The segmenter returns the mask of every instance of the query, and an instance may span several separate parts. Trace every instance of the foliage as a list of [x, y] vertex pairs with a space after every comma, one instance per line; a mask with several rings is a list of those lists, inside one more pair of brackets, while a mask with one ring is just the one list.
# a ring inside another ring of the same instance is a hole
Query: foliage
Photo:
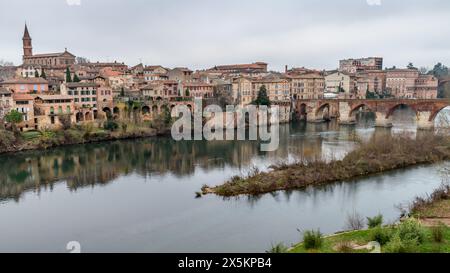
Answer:
[[109, 120], [104, 123], [104, 129], [110, 131], [116, 131], [119, 127], [119, 126], [115, 121]]
[[433, 241], [437, 243], [443, 243], [444, 241], [444, 235], [446, 227], [445, 224], [441, 223], [438, 224], [438, 225], [431, 228]]
[[419, 221], [413, 218], [411, 218], [402, 222], [397, 228], [397, 233], [396, 233], [402, 241], [411, 242], [411, 241], [415, 241], [418, 243], [423, 243], [425, 238], [425, 234], [423, 229], [420, 224]]
[[0, 150], [3, 151], [4, 151], [11, 147], [14, 143], [16, 139], [13, 133], [12, 132], [1, 129], [0, 130]]
[[367, 218], [368, 227], [370, 228], [374, 228], [382, 225], [383, 223], [383, 215], [380, 214], [372, 218], [368, 217]]
[[265, 252], [268, 253], [274, 254], [279, 253], [287, 253], [288, 249], [283, 243], [280, 243], [276, 245], [272, 245], [271, 249]]
[[387, 244], [390, 240], [392, 236], [392, 234], [391, 230], [386, 228], [382, 228], [381, 226], [378, 226], [370, 230], [370, 234], [369, 236], [371, 241], [375, 241], [383, 245]]
[[256, 100], [255, 101], [254, 100], [252, 104], [260, 106], [261, 105], [270, 106], [271, 104], [270, 100], [267, 94], [267, 90], [264, 84], [260, 87], [260, 91], [259, 89]]
[[417, 249], [419, 244], [417, 240], [418, 239], [402, 239], [398, 233], [395, 233], [391, 239], [386, 245], [384, 249], [384, 252], [391, 253], [412, 253], [417, 252]]
[[72, 123], [72, 121], [70, 115], [59, 115], [58, 118], [61, 124], [63, 130], [66, 130], [70, 128]]
[[358, 213], [355, 210], [353, 213], [348, 215], [347, 218], [347, 228], [349, 228], [351, 230], [361, 230], [364, 226], [364, 220], [362, 216]]
[[73, 82], [80, 82], [81, 81], [76, 73], [75, 73], [73, 78]]
[[44, 79], [48, 78], [47, 77], [45, 71], [45, 70], [46, 69], [42, 68], [40, 77]]
[[69, 67], [67, 67], [66, 70], [66, 74], [65, 78], [67, 83], [72, 82], [71, 72], [70, 71]]
[[307, 249], [320, 249], [323, 244], [323, 240], [322, 235], [319, 230], [316, 231], [308, 231], [304, 232], [303, 239], [303, 244], [306, 250]]
[[336, 245], [336, 248], [337, 252], [342, 253], [352, 253], [354, 250], [350, 241], [345, 240], [340, 242], [339, 241]]
[[449, 75], [449, 71], [448, 67], [439, 62], [434, 67], [429, 73], [440, 79]]
[[17, 124], [23, 121], [23, 114], [16, 110], [12, 110], [12, 111], [5, 115], [5, 120], [9, 123], [13, 124]]

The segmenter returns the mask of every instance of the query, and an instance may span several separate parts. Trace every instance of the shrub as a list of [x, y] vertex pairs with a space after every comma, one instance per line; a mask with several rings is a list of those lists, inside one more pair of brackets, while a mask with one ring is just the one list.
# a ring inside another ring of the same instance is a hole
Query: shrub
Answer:
[[385, 247], [383, 252], [390, 253], [413, 253], [417, 251], [417, 247], [419, 243], [416, 239], [411, 239], [403, 240], [398, 233], [396, 233]]
[[318, 249], [322, 247], [323, 241], [322, 235], [319, 230], [316, 231], [306, 231], [303, 236], [303, 241], [305, 249]]
[[397, 228], [397, 233], [401, 240], [404, 241], [411, 241], [415, 240], [419, 243], [423, 243], [425, 236], [424, 230], [423, 229], [420, 224], [416, 219], [412, 218], [411, 218], [402, 222]]
[[119, 127], [119, 125], [115, 122], [111, 120], [109, 120], [104, 123], [104, 128], [105, 130], [114, 131], [118, 129]]
[[390, 229], [384, 229], [380, 226], [377, 226], [371, 230], [370, 233], [370, 240], [378, 242], [381, 245], [386, 245], [390, 240], [392, 236], [392, 233]]
[[364, 220], [361, 215], [356, 212], [353, 212], [353, 214], [349, 214], [347, 217], [347, 228], [349, 228], [351, 230], [361, 230], [364, 226]]
[[383, 216], [381, 214], [372, 218], [368, 217], [367, 218], [368, 227], [372, 229], [373, 228], [381, 226], [383, 223]]
[[444, 235], [446, 228], [446, 226], [442, 223], [438, 223], [440, 224], [436, 226], [431, 228], [433, 241], [437, 243], [443, 243], [444, 241]]
[[16, 139], [13, 133], [5, 130], [0, 129], [0, 149], [3, 151], [7, 149], [12, 146]]
[[273, 244], [270, 250], [266, 251], [266, 253], [285, 253], [289, 250], [288, 249], [283, 243], [280, 243], [274, 246]]
[[337, 244], [336, 247], [335, 246], [337, 252], [342, 253], [352, 253], [354, 250], [352, 246], [351, 242], [347, 241], [342, 241]]

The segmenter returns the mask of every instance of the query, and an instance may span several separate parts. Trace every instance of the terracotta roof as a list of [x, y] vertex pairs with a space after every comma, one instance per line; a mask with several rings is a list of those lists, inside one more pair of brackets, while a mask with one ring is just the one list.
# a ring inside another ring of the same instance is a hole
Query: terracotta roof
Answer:
[[0, 88], [0, 95], [3, 95], [12, 94], [12, 92], [5, 88], [1, 87]]
[[13, 95], [12, 96], [14, 101], [27, 101], [35, 99], [32, 97], [34, 96], [32, 96], [28, 94], [17, 93], [13, 93]]
[[71, 83], [66, 83], [67, 87], [71, 88], [82, 87], [98, 87], [98, 84], [94, 83], [88, 83], [84, 82], [86, 83], [80, 82], [69, 82]]
[[41, 98], [43, 100], [65, 100], [70, 99], [70, 100], [74, 99], [70, 96], [65, 95], [61, 95], [57, 94], [59, 95], [36, 95], [35, 98]]
[[16, 79], [7, 80], [3, 82], [0, 83], [1, 84], [48, 84], [48, 81], [42, 78], [14, 78]]

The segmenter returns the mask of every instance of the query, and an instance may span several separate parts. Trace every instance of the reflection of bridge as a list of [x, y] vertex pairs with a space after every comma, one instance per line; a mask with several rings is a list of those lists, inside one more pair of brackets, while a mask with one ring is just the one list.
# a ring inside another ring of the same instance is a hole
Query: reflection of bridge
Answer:
[[295, 113], [297, 117], [311, 121], [318, 121], [330, 118], [338, 118], [341, 124], [351, 124], [356, 122], [356, 115], [361, 109], [376, 113], [376, 126], [387, 127], [392, 126], [392, 114], [400, 107], [405, 106], [411, 108], [416, 114], [418, 128], [425, 129], [434, 127], [434, 121], [439, 112], [450, 105], [450, 100], [446, 99], [421, 100], [409, 99], [364, 100], [360, 99], [336, 100], [330, 99], [319, 99], [315, 100], [299, 100], [295, 102]]

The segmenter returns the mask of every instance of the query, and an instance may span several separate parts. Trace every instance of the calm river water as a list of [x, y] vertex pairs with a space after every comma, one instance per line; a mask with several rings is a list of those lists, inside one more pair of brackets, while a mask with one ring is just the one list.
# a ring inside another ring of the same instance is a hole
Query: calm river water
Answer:
[[400, 215], [397, 205], [409, 203], [416, 196], [431, 192], [441, 184], [440, 166], [418, 167], [328, 186], [297, 191], [268, 194], [258, 197], [245, 197], [226, 199], [211, 195], [196, 200], [195, 193], [204, 184], [213, 185], [222, 183], [233, 175], [245, 174], [253, 165], [263, 169], [276, 162], [298, 158], [341, 157], [355, 147], [355, 136], [368, 139], [374, 134], [381, 137], [388, 133], [400, 133], [404, 131], [415, 134], [415, 125], [401, 110], [396, 116], [395, 128], [391, 130], [371, 128], [371, 120], [363, 119], [356, 128], [340, 127], [335, 124], [307, 124], [297, 123], [280, 126], [280, 148], [272, 153], [259, 152], [259, 144], [254, 142], [175, 142], [167, 138], [123, 141], [58, 148], [48, 151], [36, 151], [0, 156], [0, 252], [65, 252], [68, 241], [79, 241], [83, 252], [263, 252], [278, 242], [289, 244], [299, 242], [301, 235], [298, 230], [320, 229], [324, 234], [344, 230], [347, 216], [355, 211], [364, 216], [374, 216], [381, 212], [388, 221], [395, 221]]

